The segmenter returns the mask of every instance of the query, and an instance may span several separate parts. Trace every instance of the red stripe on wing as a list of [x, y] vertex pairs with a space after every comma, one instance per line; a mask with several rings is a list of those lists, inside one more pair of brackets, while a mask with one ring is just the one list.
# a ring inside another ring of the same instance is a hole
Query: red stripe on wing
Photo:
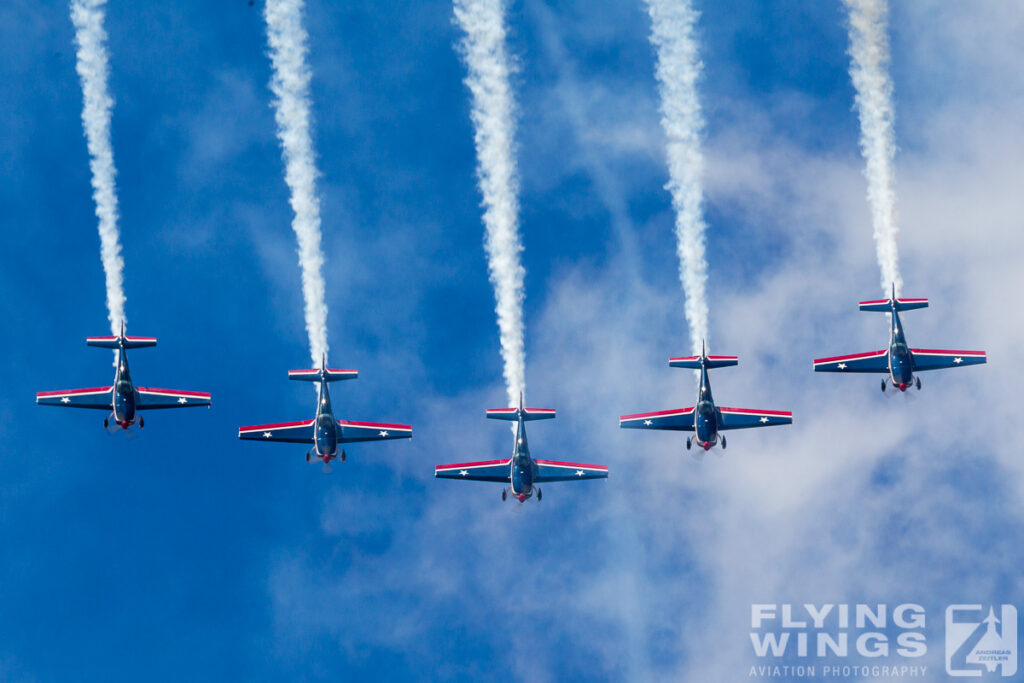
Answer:
[[54, 391], [38, 392], [36, 397], [59, 396], [65, 396], [83, 394], [97, 394], [109, 392], [112, 388], [112, 386], [106, 387], [90, 388], [80, 389], [76, 389], [60, 391]]
[[240, 432], [256, 431], [303, 426], [308, 426], [313, 424], [314, 420], [305, 420], [307, 421], [302, 421], [260, 425], [239, 427]]
[[560, 467], [580, 469], [585, 469], [608, 472], [608, 467], [603, 465], [587, 464], [556, 461], [536, 459], [535, 462], [538, 464]]
[[499, 460], [483, 461], [467, 463], [461, 463], [441, 465], [436, 465], [435, 470], [463, 469], [501, 465], [505, 465], [509, 464], [511, 459], [505, 459], [503, 460]]
[[409, 425], [382, 423], [364, 422], [345, 420], [336, 420], [338, 424], [345, 426], [351, 426], [373, 428], [393, 429], [411, 431], [413, 428]]
[[146, 387], [138, 387], [139, 392], [146, 392], [159, 393], [169, 395], [174, 395], [191, 396], [199, 398], [210, 398], [212, 394], [205, 392], [201, 392], [181, 390], [175, 390]]
[[917, 349], [911, 349], [911, 353], [920, 354], [943, 355], [970, 356], [978, 357], [983, 356], [987, 353], [984, 351], [958, 350]]
[[721, 407], [719, 409], [723, 412], [728, 413], [754, 415], [771, 415], [783, 417], [792, 417], [792, 411], [761, 410], [743, 409]]
[[823, 358], [816, 359], [813, 361], [815, 364], [845, 360], [850, 360], [879, 357], [886, 355], [888, 350], [884, 350], [854, 354]]
[[682, 409], [676, 409], [638, 414], [620, 416], [620, 420], [625, 420], [652, 417], [658, 417], [679, 415], [683, 415], [694, 412], [694, 406]]

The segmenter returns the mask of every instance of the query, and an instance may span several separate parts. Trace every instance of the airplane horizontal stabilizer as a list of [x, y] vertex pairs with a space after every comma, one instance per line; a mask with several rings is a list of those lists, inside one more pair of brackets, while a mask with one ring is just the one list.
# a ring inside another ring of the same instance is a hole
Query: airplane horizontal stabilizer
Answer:
[[[891, 299], [880, 300], [864, 301], [859, 302], [860, 311], [885, 312], [890, 312], [893, 308]], [[928, 307], [928, 300], [921, 298], [897, 298], [895, 307], [898, 312], [909, 310], [919, 309]]]
[[[486, 418], [493, 419], [511, 421], [518, 421], [520, 416], [520, 408], [503, 408], [501, 409], [490, 409], [486, 410]], [[556, 414], [555, 409], [522, 408], [523, 418], [524, 421], [530, 421], [555, 418]]]
[[87, 345], [97, 347], [115, 349], [121, 348], [130, 349], [149, 347], [153, 347], [157, 345], [157, 339], [150, 337], [133, 337], [127, 336], [123, 337], [109, 336], [102, 337], [87, 337]]
[[331, 382], [350, 379], [356, 379], [358, 376], [358, 370], [346, 369], [326, 369], [322, 371], [319, 369], [304, 369], [300, 370], [289, 370], [289, 380], [310, 381], [317, 382], [321, 380], [321, 372], [323, 372], [323, 379], [328, 382]]
[[[703, 365], [708, 369], [738, 365], [738, 357], [734, 356], [703, 356]], [[670, 358], [669, 363], [671, 367], [687, 368], [692, 369], [701, 369], [702, 356], [690, 356], [684, 357]]]

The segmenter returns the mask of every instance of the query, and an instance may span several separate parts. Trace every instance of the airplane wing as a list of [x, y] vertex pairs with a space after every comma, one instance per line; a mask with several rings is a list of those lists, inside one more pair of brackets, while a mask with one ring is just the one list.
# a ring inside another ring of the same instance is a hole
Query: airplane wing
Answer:
[[240, 439], [249, 440], [286, 442], [295, 443], [314, 443], [314, 420], [304, 421], [272, 424], [240, 427], [238, 435]]
[[343, 420], [336, 420], [338, 443], [347, 443], [408, 438], [412, 437], [412, 428], [408, 425], [362, 422]]
[[818, 359], [814, 360], [814, 370], [820, 372], [884, 373], [889, 373], [888, 356], [887, 349], [876, 351]]
[[41, 392], [37, 393], [37, 404], [69, 407], [112, 410], [113, 406], [113, 397], [112, 386], [105, 387]]
[[913, 370], [920, 371], [956, 367], [986, 363], [986, 352], [980, 351], [918, 349], [911, 349], [913, 360]]
[[440, 465], [435, 467], [435, 477], [440, 478], [462, 479], [493, 482], [510, 482], [511, 469], [510, 467], [511, 459]]
[[682, 431], [694, 431], [694, 407], [687, 408], [620, 416], [620, 428], [650, 429]]
[[209, 393], [190, 391], [137, 387], [139, 398], [137, 408], [141, 410], [148, 409], [159, 409], [204, 406], [209, 406], [211, 402], [211, 397]]
[[721, 430], [751, 428], [787, 424], [792, 424], [792, 413], [787, 411], [760, 410], [720, 407], [721, 423], [717, 426]]
[[608, 466], [600, 465], [584, 464], [536, 459], [535, 461], [537, 472], [533, 482], [539, 483], [587, 479], [608, 478]]

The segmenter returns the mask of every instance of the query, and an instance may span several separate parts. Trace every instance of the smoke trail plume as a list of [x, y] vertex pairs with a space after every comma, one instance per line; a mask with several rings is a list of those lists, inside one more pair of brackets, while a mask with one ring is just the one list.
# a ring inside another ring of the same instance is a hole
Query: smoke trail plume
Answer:
[[322, 274], [323, 260], [321, 244], [319, 200], [315, 192], [316, 168], [311, 136], [310, 72], [306, 62], [306, 33], [302, 25], [303, 0], [267, 0], [264, 12], [273, 71], [270, 86], [275, 97], [273, 102], [278, 136], [286, 169], [285, 179], [291, 193], [290, 202], [294, 212], [292, 226], [298, 241], [299, 262], [301, 267], [306, 326], [309, 338], [311, 356], [315, 366], [319, 366], [322, 356], [328, 352], [327, 337], [325, 287]]
[[902, 283], [898, 268], [898, 255], [893, 162], [895, 151], [892, 97], [893, 87], [888, 70], [890, 57], [887, 33], [887, 0], [843, 0], [849, 12], [849, 31], [851, 64], [850, 73], [856, 92], [855, 99], [861, 126], [860, 146], [866, 163], [865, 174], [868, 184], [867, 195], [871, 209], [874, 235], [883, 291], [888, 295], [893, 282], [898, 296]]
[[676, 216], [677, 249], [680, 262], [679, 276], [685, 293], [685, 315], [689, 327], [693, 353], [700, 353], [702, 340], [708, 338], [708, 309], [705, 290], [707, 275], [704, 234], [706, 226], [702, 212], [702, 181], [704, 164], [700, 144], [700, 137], [704, 124], [696, 88], [702, 65], [699, 59], [694, 27], [699, 16], [688, 0], [645, 0], [652, 23], [651, 42], [657, 53], [656, 72], [661, 98], [662, 123], [667, 139], [667, 155], [670, 180], [666, 187], [670, 191]]
[[469, 71], [466, 81], [472, 95], [472, 118], [478, 162], [477, 174], [484, 204], [485, 246], [489, 262], [490, 279], [494, 288], [505, 377], [510, 405], [518, 405], [519, 395], [525, 388], [524, 330], [522, 309], [524, 294], [524, 270], [520, 263], [521, 244], [518, 233], [518, 186], [513, 152], [514, 122], [514, 103], [509, 82], [510, 64], [505, 49], [505, 31], [502, 0], [454, 0], [455, 18], [465, 33], [460, 46]]
[[74, 26], [77, 51], [76, 69], [81, 81], [83, 92], [83, 104], [82, 119], [86, 137], [101, 247], [101, 256], [105, 274], [108, 315], [112, 334], [119, 334], [124, 317], [123, 267], [117, 222], [118, 218], [118, 206], [115, 181], [116, 171], [114, 164], [110, 132], [112, 101], [107, 89], [108, 59], [106, 45], [107, 36], [103, 26], [105, 0], [73, 0], [71, 4], [71, 18]]

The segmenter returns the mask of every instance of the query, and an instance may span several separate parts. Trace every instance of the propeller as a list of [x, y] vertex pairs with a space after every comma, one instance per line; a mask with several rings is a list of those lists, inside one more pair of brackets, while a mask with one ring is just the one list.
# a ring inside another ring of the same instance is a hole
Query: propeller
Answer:
[[117, 422], [113, 414], [112, 413], [109, 417], [104, 420], [104, 426], [106, 430], [109, 434], [115, 434], [120, 431], [123, 431], [121, 427]]
[[333, 469], [329, 463], [325, 462], [324, 461], [322, 472], [324, 474], [331, 474], [333, 471]]

